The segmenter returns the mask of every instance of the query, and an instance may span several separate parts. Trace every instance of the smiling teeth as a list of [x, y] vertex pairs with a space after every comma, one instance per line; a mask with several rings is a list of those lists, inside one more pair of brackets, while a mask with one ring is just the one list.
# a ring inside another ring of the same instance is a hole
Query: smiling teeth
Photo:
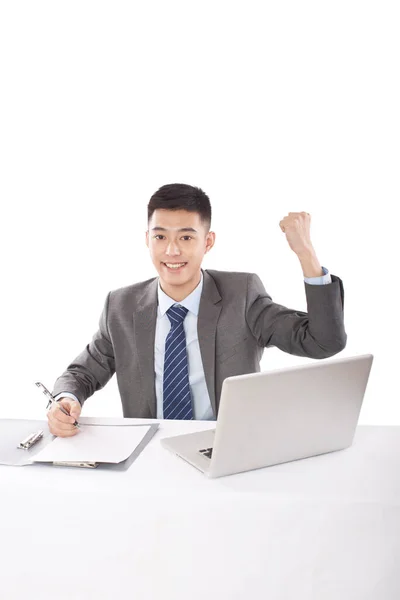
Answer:
[[185, 265], [185, 263], [181, 263], [175, 264], [165, 263], [167, 267], [175, 269], [179, 268]]

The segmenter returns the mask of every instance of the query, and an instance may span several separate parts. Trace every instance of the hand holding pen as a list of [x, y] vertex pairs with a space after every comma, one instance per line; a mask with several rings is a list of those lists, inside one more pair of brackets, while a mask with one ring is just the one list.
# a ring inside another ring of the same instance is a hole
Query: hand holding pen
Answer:
[[62, 398], [57, 402], [52, 395], [42, 383], [36, 382], [37, 387], [41, 387], [48, 400], [47, 409], [49, 409], [47, 415], [50, 432], [54, 435], [61, 437], [69, 437], [75, 435], [79, 430], [79, 424], [77, 420], [79, 418], [81, 411], [81, 407], [80, 403], [67, 397]]

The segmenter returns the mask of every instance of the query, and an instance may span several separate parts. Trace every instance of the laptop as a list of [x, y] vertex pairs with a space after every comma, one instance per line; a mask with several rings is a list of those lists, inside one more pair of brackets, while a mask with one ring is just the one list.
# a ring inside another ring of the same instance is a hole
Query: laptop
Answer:
[[214, 478], [302, 459], [348, 448], [352, 444], [373, 360], [372, 353], [330, 360], [319, 360], [310, 364], [229, 377], [223, 381], [219, 411], [215, 429], [164, 438], [160, 440], [162, 445], [210, 477]]

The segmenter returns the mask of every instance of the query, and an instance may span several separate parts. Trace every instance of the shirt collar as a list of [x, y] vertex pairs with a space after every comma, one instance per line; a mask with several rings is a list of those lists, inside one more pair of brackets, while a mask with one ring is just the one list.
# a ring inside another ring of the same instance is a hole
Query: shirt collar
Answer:
[[201, 271], [201, 279], [198, 285], [186, 298], [179, 302], [177, 302], [168, 296], [161, 288], [159, 279], [158, 284], [158, 313], [161, 318], [173, 304], [178, 304], [186, 308], [195, 315], [197, 316], [199, 311], [199, 307], [200, 301], [203, 285], [203, 274]]

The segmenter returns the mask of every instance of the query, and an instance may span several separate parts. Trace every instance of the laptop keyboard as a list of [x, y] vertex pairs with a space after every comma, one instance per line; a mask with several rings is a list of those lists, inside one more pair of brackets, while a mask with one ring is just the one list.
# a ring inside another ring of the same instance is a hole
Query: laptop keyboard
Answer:
[[213, 448], [211, 447], [212, 448], [207, 448], [199, 450], [199, 452], [203, 454], [203, 456], [204, 456], [211, 459], [212, 453]]

